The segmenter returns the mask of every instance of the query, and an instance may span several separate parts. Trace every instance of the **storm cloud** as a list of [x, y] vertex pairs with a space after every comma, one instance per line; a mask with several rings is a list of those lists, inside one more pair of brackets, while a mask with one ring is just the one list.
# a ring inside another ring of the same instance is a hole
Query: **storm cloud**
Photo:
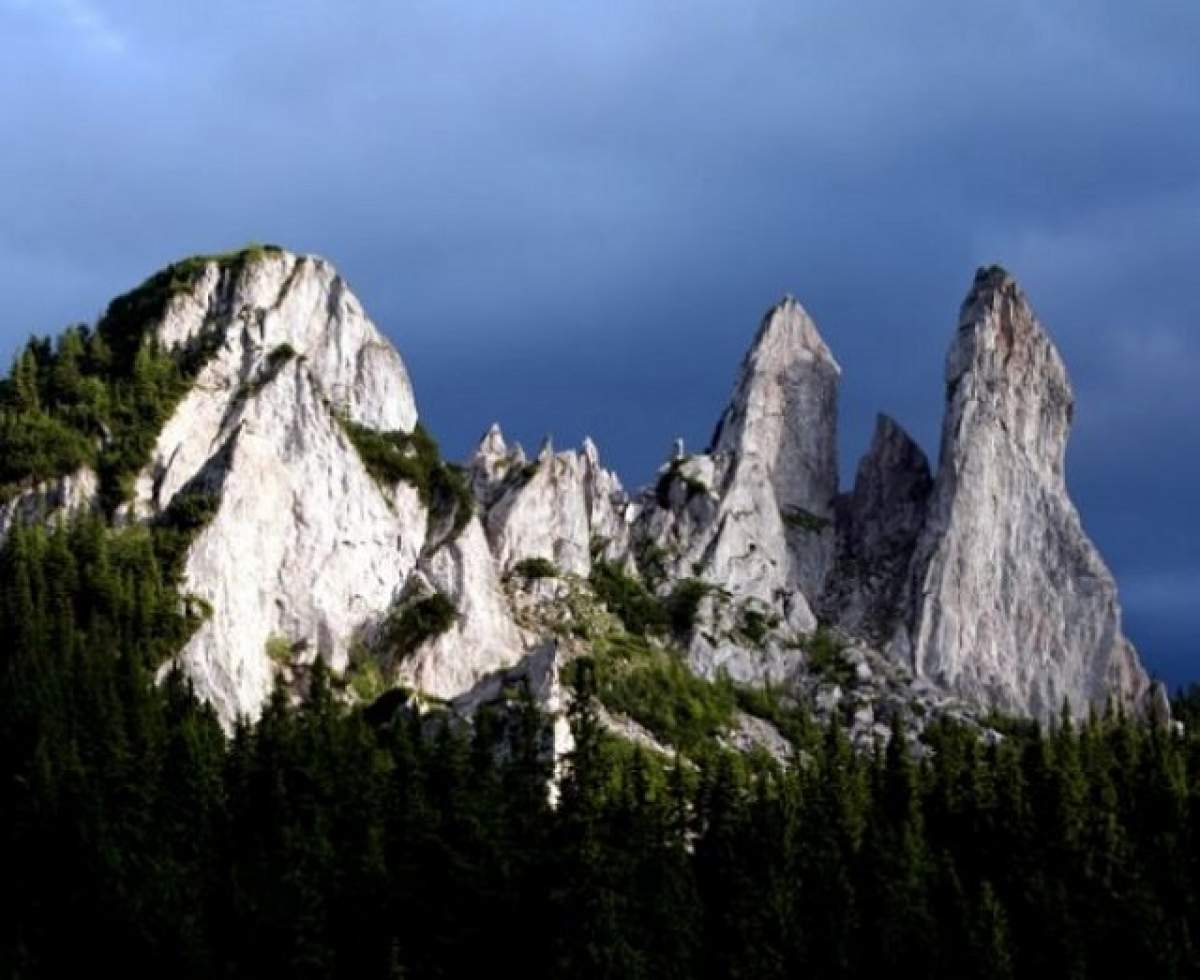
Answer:
[[0, 351], [7, 356], [26, 335], [94, 318], [110, 297], [178, 256], [266, 240], [333, 259], [411, 366], [421, 411], [449, 454], [463, 456], [493, 419], [530, 446], [549, 433], [563, 446], [590, 434], [631, 485], [648, 480], [674, 437], [705, 444], [762, 311], [783, 293], [795, 293], [812, 313], [844, 368], [841, 446], [847, 483], [878, 409], [896, 416], [936, 456], [943, 397], [942, 359], [975, 266], [999, 261], [1018, 277], [1065, 354], [1078, 394], [1069, 478], [1084, 518], [1120, 581], [1131, 631], [1151, 667], [1174, 683], [1200, 676], [1200, 494], [1200, 6], [1193, 1], [966, 4], [930, 0], [625, 2], [187, 3], [0, 0], [0, 189]]

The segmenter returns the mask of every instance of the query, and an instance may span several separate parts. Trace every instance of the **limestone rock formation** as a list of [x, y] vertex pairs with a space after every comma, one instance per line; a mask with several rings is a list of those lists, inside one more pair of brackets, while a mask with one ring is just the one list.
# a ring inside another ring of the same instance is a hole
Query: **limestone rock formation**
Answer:
[[[837, 491], [836, 406], [840, 369], [806, 311], [790, 296], [769, 310], [741, 367], [730, 403], [718, 423], [710, 451], [698, 456], [675, 456], [660, 472], [654, 493], [645, 495], [634, 537], [634, 549], [648, 545], [665, 558], [672, 580], [698, 576], [741, 600], [757, 603], [793, 632], [808, 632], [817, 626], [813, 606], [822, 589], [834, 555], [834, 508]], [[692, 662], [712, 668], [741, 660], [725, 641], [694, 640]], [[711, 621], [708, 636], [722, 631]]]
[[712, 447], [714, 454], [731, 454], [743, 459], [754, 457], [763, 465], [781, 510], [802, 509], [821, 518], [830, 518], [838, 487], [836, 440], [836, 404], [840, 368], [810, 317], [796, 299], [788, 296], [768, 312], [741, 369], [733, 398], [718, 424]]
[[629, 502], [617, 477], [601, 465], [598, 450], [589, 438], [580, 451], [555, 452], [548, 440], [533, 462], [526, 462], [520, 447], [509, 452], [498, 426], [493, 426], [484, 437], [471, 465], [476, 495], [485, 506], [488, 537], [501, 569], [507, 572], [523, 559], [540, 558], [550, 561], [562, 571], [585, 576], [590, 572], [592, 550], [623, 552], [628, 538], [627, 510]]
[[1055, 716], [1065, 698], [1077, 714], [1114, 698], [1129, 707], [1144, 706], [1151, 684], [1123, 633], [1114, 580], [1084, 531], [1065, 487], [1064, 459], [1074, 400], [1062, 359], [1015, 282], [996, 266], [980, 271], [962, 309], [958, 330], [947, 360], [948, 405], [943, 429], [940, 464], [912, 569], [911, 647], [914, 670], [974, 702], [1047, 720]]
[[408, 376], [395, 350], [377, 331], [334, 268], [321, 260], [271, 251], [232, 274], [218, 262], [209, 263], [192, 288], [173, 298], [154, 333], [168, 350], [204, 331], [217, 331], [221, 345], [160, 433], [149, 465], [139, 475], [130, 516], [151, 517], [167, 508], [181, 488], [200, 489], [218, 495], [215, 516], [191, 546], [185, 565], [185, 590], [206, 600], [213, 610], [179, 655], [199, 694], [213, 703], [226, 723], [241, 715], [255, 716], [269, 694], [277, 667], [267, 649], [286, 650], [301, 663], [321, 655], [337, 670], [345, 669], [350, 640], [365, 620], [383, 615], [416, 562], [423, 543], [426, 514], [412, 486], [379, 487], [368, 473], [339, 422], [337, 415], [376, 429], [410, 431], [417, 417]]
[[90, 467], [83, 467], [75, 472], [58, 479], [45, 481], [33, 487], [24, 490], [0, 504], [0, 545], [4, 542], [15, 523], [28, 524], [40, 521], [49, 522], [64, 516], [96, 508], [98, 504], [99, 483], [95, 472]]
[[901, 623], [907, 572], [924, 523], [933, 480], [925, 453], [894, 420], [880, 414], [869, 451], [860, 462], [852, 492], [839, 499], [837, 520], [838, 542], [836, 565], [821, 601], [825, 617], [850, 633], [879, 644], [885, 643]]
[[[174, 280], [147, 333], [164, 349], [202, 347], [208, 358], [166, 421], [116, 521], [166, 522], [191, 504], [207, 517], [184, 557], [182, 589], [209, 611], [177, 658], [225, 724], [257, 715], [278, 678], [296, 684], [317, 656], [350, 678], [354, 697], [366, 701], [388, 685], [403, 684], [466, 715], [527, 679], [547, 708], [560, 714], [568, 695], [559, 678], [568, 660], [606, 644], [630, 654], [620, 603], [633, 603], [655, 626], [635, 643], [670, 647], [701, 679], [763, 686], [813, 706], [819, 719], [842, 717], [863, 749], [888, 736], [892, 718], [966, 717], [993, 708], [1051, 720], [1065, 699], [1077, 713], [1112, 699], [1133, 710], [1165, 714], [1163, 690], [1152, 685], [1124, 635], [1112, 577], [1086, 536], [1065, 488], [1064, 455], [1074, 400], [1062, 360], [1016, 284], [1000, 269], [981, 270], [965, 305], [947, 364], [948, 404], [936, 477], [922, 451], [897, 423], [881, 415], [851, 492], [838, 495], [836, 416], [840, 368], [806, 311], [790, 296], [767, 311], [707, 452], [687, 454], [678, 442], [651, 486], [629, 495], [589, 439], [579, 450], [557, 451], [547, 442], [534, 460], [493, 425], [462, 471], [444, 464], [422, 429], [405, 365], [334, 269], [321, 259], [261, 248], [235, 261], [194, 260], [182, 285]], [[15, 486], [0, 508], [0, 541], [15, 521], [43, 521], [99, 505], [97, 475], [87, 467], [55, 481]], [[741, 716], [727, 744], [761, 746], [783, 758], [787, 748], [766, 719]], [[655, 741], [633, 718], [612, 716], [613, 730]], [[612, 570], [588, 582], [601, 558], [642, 581], [630, 583]]]
[[453, 602], [457, 610], [456, 620], [450, 629], [420, 647], [400, 665], [397, 679], [433, 696], [450, 699], [469, 688], [481, 677], [493, 671], [513, 666], [525, 651], [500, 584], [499, 571], [478, 518], [474, 517], [457, 537], [421, 561], [420, 568], [434, 589]]

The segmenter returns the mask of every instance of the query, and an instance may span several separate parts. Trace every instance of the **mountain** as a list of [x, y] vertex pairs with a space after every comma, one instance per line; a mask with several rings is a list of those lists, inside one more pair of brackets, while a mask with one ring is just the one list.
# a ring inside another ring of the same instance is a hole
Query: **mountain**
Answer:
[[687, 725], [663, 720], [661, 701], [686, 695], [715, 705], [707, 732], [726, 743], [787, 752], [775, 711], [762, 709], [759, 691], [845, 718], [859, 743], [886, 737], [894, 717], [917, 729], [938, 716], [980, 720], [992, 710], [1051, 722], [1065, 702], [1076, 715], [1111, 705], [1165, 719], [1165, 692], [1151, 682], [1122, 631], [1115, 584], [1066, 494], [1063, 461], [1074, 401], [1062, 359], [1016, 283], [999, 268], [980, 270], [965, 302], [947, 360], [947, 408], [937, 469], [895, 421], [882, 417], [850, 493], [839, 493], [835, 419], [841, 369], [804, 308], [790, 296], [768, 311], [738, 373], [732, 396], [704, 453], [674, 452], [651, 486], [629, 494], [591, 443], [566, 452], [545, 444], [532, 458], [492, 426], [463, 466], [445, 461], [421, 423], [405, 364], [334, 268], [323, 259], [262, 247], [179, 262], [115, 301], [97, 327], [26, 349], [5, 386], [5, 467], [0, 529], [92, 511], [114, 525], [175, 529], [181, 537], [174, 572], [195, 627], [173, 657], [226, 726], [261, 712], [277, 682], [299, 691], [318, 657], [345, 681], [347, 698], [369, 703], [394, 688], [412, 700], [468, 714], [534, 674], [546, 705], [560, 705], [562, 665], [586, 654], [597, 659], [608, 725], [667, 752], [696, 735]]

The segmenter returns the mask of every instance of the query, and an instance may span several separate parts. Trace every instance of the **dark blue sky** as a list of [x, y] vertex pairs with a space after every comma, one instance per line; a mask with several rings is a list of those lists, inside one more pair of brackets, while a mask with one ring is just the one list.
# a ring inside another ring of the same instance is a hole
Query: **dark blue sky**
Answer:
[[697, 447], [707, 440], [762, 311], [785, 291], [799, 296], [844, 366], [841, 443], [847, 481], [878, 409], [894, 414], [935, 455], [942, 407], [941, 362], [975, 265], [999, 260], [1018, 276], [1062, 348], [1077, 387], [1077, 427], [1070, 454], [1070, 482], [1086, 523], [1119, 577], [1130, 631], [1151, 667], [1173, 683], [1200, 676], [1200, 13], [1196, 0], [977, 4], [931, 0], [669, 0], [542, 2], [277, 3], [0, 0], [0, 289], [0, 353], [7, 357], [23, 336], [94, 318], [109, 298], [175, 257], [260, 240], [332, 258], [409, 362], [422, 411], [449, 454], [463, 455], [493, 418], [529, 446], [551, 431], [561, 446], [591, 434], [629, 484], [646, 481], [676, 434]]

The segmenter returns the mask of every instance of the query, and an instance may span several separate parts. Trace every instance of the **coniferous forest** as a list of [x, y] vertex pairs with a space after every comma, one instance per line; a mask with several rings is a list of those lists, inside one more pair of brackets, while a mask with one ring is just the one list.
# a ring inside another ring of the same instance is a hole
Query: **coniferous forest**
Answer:
[[[505, 713], [481, 714], [472, 729], [376, 704], [351, 711], [319, 662], [298, 705], [280, 689], [258, 723], [226, 735], [179, 674], [161, 668], [192, 626], [170, 571], [180, 529], [163, 526], [114, 529], [95, 517], [65, 527], [15, 529], [0, 554], [0, 774], [0, 845], [3, 849], [0, 973], [13, 977], [62, 977], [116, 970], [176, 977], [456, 977], [487, 971], [549, 977], [1185, 977], [1196, 973], [1200, 824], [1200, 740], [1118, 717], [1067, 722], [1046, 734], [1017, 725], [995, 746], [962, 727], [933, 726], [920, 747], [897, 737], [872, 757], [852, 752], [839, 729], [808, 729], [792, 766], [731, 753], [667, 760], [611, 738], [598, 723], [588, 662], [578, 661], [571, 721], [575, 742], [553, 806], [548, 798], [547, 722], [526, 695]], [[1185, 723], [1200, 718], [1195, 693], [1175, 706]]]

